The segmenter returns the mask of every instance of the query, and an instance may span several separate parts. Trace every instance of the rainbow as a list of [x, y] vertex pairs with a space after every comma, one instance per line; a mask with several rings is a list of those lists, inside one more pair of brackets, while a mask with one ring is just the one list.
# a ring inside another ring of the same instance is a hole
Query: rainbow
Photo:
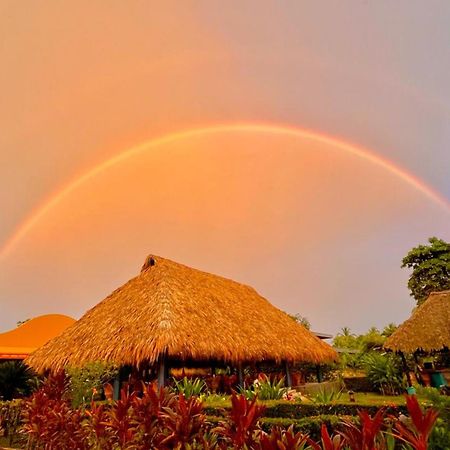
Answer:
[[107, 169], [120, 163], [133, 156], [161, 145], [192, 137], [228, 132], [252, 132], [287, 135], [315, 140], [317, 142], [330, 145], [385, 169], [398, 177], [450, 213], [450, 202], [423, 181], [391, 161], [378, 155], [367, 149], [325, 134], [291, 126], [260, 123], [236, 123], [232, 124], [219, 124], [176, 132], [149, 140], [139, 145], [126, 150], [103, 162], [77, 177], [57, 191], [32, 211], [30, 215], [20, 224], [0, 249], [0, 260], [5, 258], [21, 240], [45, 214], [81, 185]]

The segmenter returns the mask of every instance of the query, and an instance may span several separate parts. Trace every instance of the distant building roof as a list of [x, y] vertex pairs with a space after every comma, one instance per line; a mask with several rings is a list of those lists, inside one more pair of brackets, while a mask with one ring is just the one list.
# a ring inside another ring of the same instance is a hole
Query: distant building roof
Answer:
[[21, 360], [27, 357], [31, 353], [59, 334], [75, 322], [75, 320], [68, 316], [57, 314], [50, 314], [39, 316], [27, 321], [16, 328], [0, 334], [0, 360]]
[[427, 299], [419, 306], [414, 311], [410, 318], [400, 325], [397, 329], [387, 340], [383, 347], [396, 352], [413, 353], [418, 350], [429, 352], [438, 351], [450, 348], [450, 290], [438, 292], [432, 292]]
[[333, 338], [333, 335], [325, 333], [318, 332], [314, 331], [311, 332], [316, 335], [318, 338], [322, 340], [331, 339]]

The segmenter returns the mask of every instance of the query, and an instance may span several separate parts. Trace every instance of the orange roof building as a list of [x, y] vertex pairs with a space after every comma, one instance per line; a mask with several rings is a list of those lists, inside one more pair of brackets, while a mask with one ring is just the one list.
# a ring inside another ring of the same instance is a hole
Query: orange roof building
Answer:
[[32, 352], [63, 332], [67, 328], [76, 321], [69, 316], [57, 314], [49, 314], [40, 316], [27, 321], [21, 325], [14, 329], [0, 334], [0, 360], [23, 360]]

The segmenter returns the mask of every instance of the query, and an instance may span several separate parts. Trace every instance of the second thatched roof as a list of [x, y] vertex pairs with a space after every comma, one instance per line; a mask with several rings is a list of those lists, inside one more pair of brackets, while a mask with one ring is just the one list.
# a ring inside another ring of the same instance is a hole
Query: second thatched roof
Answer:
[[413, 313], [411, 317], [407, 320], [389, 337], [384, 345], [385, 348], [394, 351], [406, 353], [413, 353], [417, 350], [421, 350], [427, 352], [437, 351], [450, 348], [450, 290], [431, 293], [426, 301], [419, 306]]
[[90, 310], [79, 320], [62, 334], [39, 349], [27, 359], [26, 363], [39, 372], [49, 369], [55, 371], [67, 366], [81, 366], [87, 362], [100, 360], [113, 362], [120, 365], [139, 365], [146, 362], [154, 363], [163, 355], [180, 360], [220, 360], [232, 363], [269, 360], [306, 361], [317, 363], [336, 359], [336, 353], [332, 348], [271, 304], [251, 287], [214, 275], [197, 270], [157, 256], [148, 256], [140, 274], [116, 290], [108, 297]]

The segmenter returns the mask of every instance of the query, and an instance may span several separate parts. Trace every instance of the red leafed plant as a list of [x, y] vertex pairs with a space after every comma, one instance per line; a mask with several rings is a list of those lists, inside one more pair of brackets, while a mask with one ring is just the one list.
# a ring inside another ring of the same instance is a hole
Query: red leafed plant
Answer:
[[264, 433], [260, 434], [258, 450], [302, 450], [308, 448], [309, 440], [308, 436], [300, 432], [295, 433], [292, 425], [286, 430], [280, 427], [272, 427], [270, 434]]
[[346, 442], [344, 438], [340, 435], [330, 436], [327, 429], [326, 425], [322, 423], [321, 432], [321, 439], [319, 444], [308, 439], [309, 443], [314, 450], [342, 450], [346, 447]]
[[126, 448], [128, 444], [132, 442], [134, 438], [134, 429], [131, 417], [133, 403], [136, 396], [136, 393], [129, 394], [126, 388], [122, 388], [120, 394], [120, 399], [113, 403], [106, 413], [107, 418], [106, 422], [106, 426], [112, 430], [120, 448]]
[[25, 407], [23, 413], [23, 420], [24, 424], [22, 430], [26, 434], [28, 438], [27, 448], [31, 448], [43, 446], [48, 450], [66, 448], [74, 448], [82, 450], [89, 448], [82, 422], [84, 414], [81, 410], [72, 410], [67, 394], [67, 381], [63, 373], [54, 376], [50, 376], [43, 384], [40, 389], [33, 394], [25, 403]]
[[372, 418], [366, 411], [359, 411], [358, 414], [360, 421], [360, 425], [358, 426], [349, 421], [342, 421], [346, 429], [340, 433], [344, 439], [346, 444], [353, 450], [381, 450], [385, 448], [386, 441], [382, 432], [385, 415], [385, 409], [381, 407]]
[[238, 395], [233, 391], [231, 398], [231, 410], [227, 422], [216, 429], [218, 433], [231, 443], [234, 449], [243, 449], [246, 445], [248, 449], [256, 448], [254, 436], [259, 427], [258, 422], [266, 407], [257, 403], [256, 397], [252, 400], [247, 400], [244, 395]]
[[438, 417], [438, 412], [430, 408], [424, 412], [422, 410], [415, 396], [406, 396], [406, 405], [410, 416], [411, 422], [409, 423], [405, 423], [399, 420], [395, 422], [395, 437], [411, 445], [414, 450], [427, 450], [428, 446], [428, 442], [435, 423]]
[[181, 393], [178, 397], [178, 401], [171, 407], [166, 406], [162, 408], [160, 415], [161, 423], [162, 427], [166, 430], [167, 436], [159, 442], [158, 448], [177, 449], [183, 450], [190, 448], [190, 444], [197, 440], [201, 440], [203, 429], [205, 422], [205, 416], [203, 413], [203, 405], [201, 400], [193, 396], [187, 398]]
[[176, 402], [175, 395], [165, 388], [159, 388], [154, 384], [148, 384], [142, 383], [142, 395], [133, 397], [133, 410], [132, 423], [135, 429], [135, 433], [136, 449], [142, 449], [155, 448], [164, 437], [162, 430], [162, 424], [161, 411], [165, 408], [172, 408]]
[[107, 405], [103, 404], [98, 404], [94, 401], [92, 401], [89, 409], [86, 410], [86, 417], [88, 418], [83, 425], [89, 442], [93, 448], [100, 448], [106, 450], [112, 450], [115, 442], [112, 429], [108, 425]]

